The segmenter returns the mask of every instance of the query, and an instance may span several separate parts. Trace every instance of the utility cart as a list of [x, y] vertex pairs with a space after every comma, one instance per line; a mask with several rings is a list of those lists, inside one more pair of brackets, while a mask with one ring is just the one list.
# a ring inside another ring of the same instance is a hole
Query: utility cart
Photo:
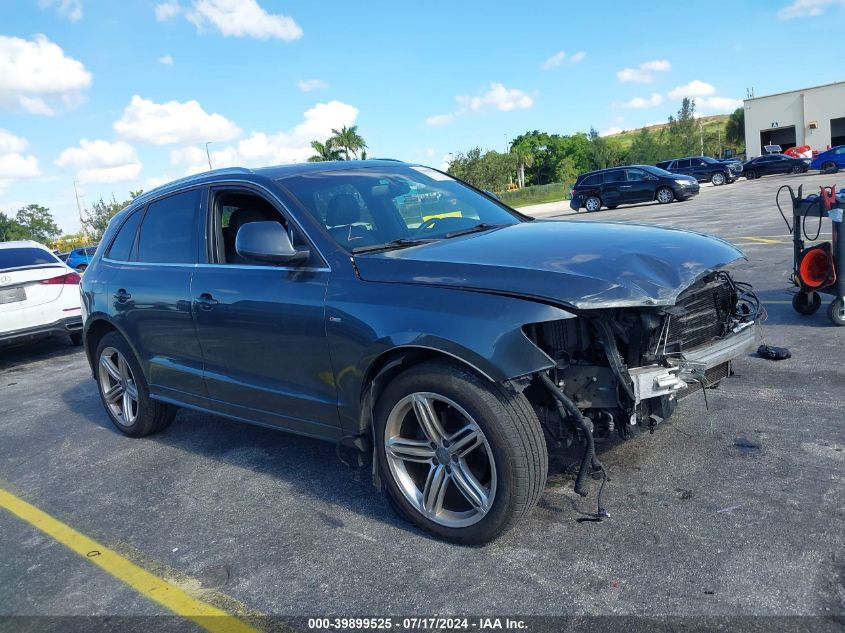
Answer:
[[[843, 211], [845, 207], [845, 192], [837, 193], [835, 187], [821, 187], [821, 195], [804, 198], [800, 186], [797, 195], [787, 186], [792, 200], [792, 225], [787, 221], [793, 240], [793, 281], [799, 289], [791, 302], [795, 311], [804, 315], [814, 314], [822, 304], [821, 294], [832, 295], [833, 299], [828, 308], [828, 316], [832, 323], [838, 326], [845, 326], [845, 236], [843, 232]], [[825, 219], [830, 219], [832, 228], [832, 240], [805, 247], [805, 240], [813, 242], [819, 237]], [[810, 234], [817, 228], [815, 236], [808, 235], [808, 224], [811, 228]]]

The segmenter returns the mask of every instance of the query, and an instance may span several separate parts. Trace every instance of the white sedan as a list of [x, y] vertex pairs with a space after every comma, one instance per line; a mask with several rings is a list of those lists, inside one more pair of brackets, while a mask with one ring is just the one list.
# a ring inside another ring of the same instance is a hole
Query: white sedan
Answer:
[[53, 254], [48, 248], [34, 241], [22, 241], [0, 242], [0, 346], [11, 343], [24, 342], [46, 336], [61, 334], [69, 336], [74, 345], [82, 343], [82, 325], [79, 286], [81, 277]]

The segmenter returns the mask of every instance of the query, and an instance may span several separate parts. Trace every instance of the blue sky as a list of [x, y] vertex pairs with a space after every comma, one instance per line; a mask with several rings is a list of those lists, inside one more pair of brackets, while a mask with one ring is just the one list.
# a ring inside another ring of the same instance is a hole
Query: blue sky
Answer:
[[212, 164], [253, 166], [305, 160], [310, 140], [325, 140], [332, 127], [357, 123], [373, 157], [391, 157], [440, 166], [448, 155], [475, 146], [503, 151], [507, 139], [533, 129], [566, 134], [595, 128], [605, 133], [665, 120], [685, 95], [694, 96], [702, 114], [732, 111], [752, 86], [758, 95], [843, 80], [842, 54], [814, 54], [814, 50], [836, 51], [845, 21], [845, 0], [771, 0], [714, 2], [537, 2], [525, 4], [492, 0], [413, 3], [376, 1], [278, 0], [3, 0], [0, 4], [0, 211], [11, 212], [32, 201], [49, 206], [65, 231], [78, 230], [74, 180], [85, 206], [101, 196], [124, 199], [130, 189], [146, 189], [207, 167], [204, 142], [211, 141]]

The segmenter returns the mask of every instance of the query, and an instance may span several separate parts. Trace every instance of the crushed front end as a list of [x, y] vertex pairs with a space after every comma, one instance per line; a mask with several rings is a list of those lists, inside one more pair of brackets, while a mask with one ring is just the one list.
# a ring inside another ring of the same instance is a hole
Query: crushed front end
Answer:
[[[653, 431], [659, 424], [670, 417], [680, 399], [696, 391], [714, 387], [731, 374], [731, 361], [756, 347], [761, 306], [750, 285], [734, 281], [728, 272], [720, 270], [707, 274], [681, 293], [674, 305], [581, 310], [576, 318], [533, 324], [525, 326], [526, 335], [554, 361], [554, 367], [530, 383], [525, 390], [542, 424], [551, 454], [616, 434], [626, 440], [636, 429]], [[572, 413], [569, 403], [578, 409]]]

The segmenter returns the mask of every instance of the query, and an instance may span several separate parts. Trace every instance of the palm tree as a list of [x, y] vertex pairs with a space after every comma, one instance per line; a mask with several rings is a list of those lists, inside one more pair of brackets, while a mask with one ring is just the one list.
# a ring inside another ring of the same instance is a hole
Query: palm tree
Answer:
[[341, 159], [340, 151], [336, 148], [331, 139], [329, 139], [324, 143], [315, 140], [311, 142], [311, 147], [315, 150], [316, 154], [308, 158], [308, 162], [320, 162], [337, 160]]
[[328, 140], [335, 146], [342, 149], [346, 160], [350, 160], [350, 153], [357, 159], [358, 157], [358, 152], [367, 148], [363, 138], [358, 134], [357, 125], [349, 127], [343, 126], [340, 130], [332, 129], [333, 136]]
[[511, 147], [511, 152], [516, 156], [518, 165], [517, 170], [517, 184], [519, 188], [523, 188], [525, 185], [525, 168], [529, 167], [533, 164], [534, 156], [531, 145], [524, 143], [519, 143]]

